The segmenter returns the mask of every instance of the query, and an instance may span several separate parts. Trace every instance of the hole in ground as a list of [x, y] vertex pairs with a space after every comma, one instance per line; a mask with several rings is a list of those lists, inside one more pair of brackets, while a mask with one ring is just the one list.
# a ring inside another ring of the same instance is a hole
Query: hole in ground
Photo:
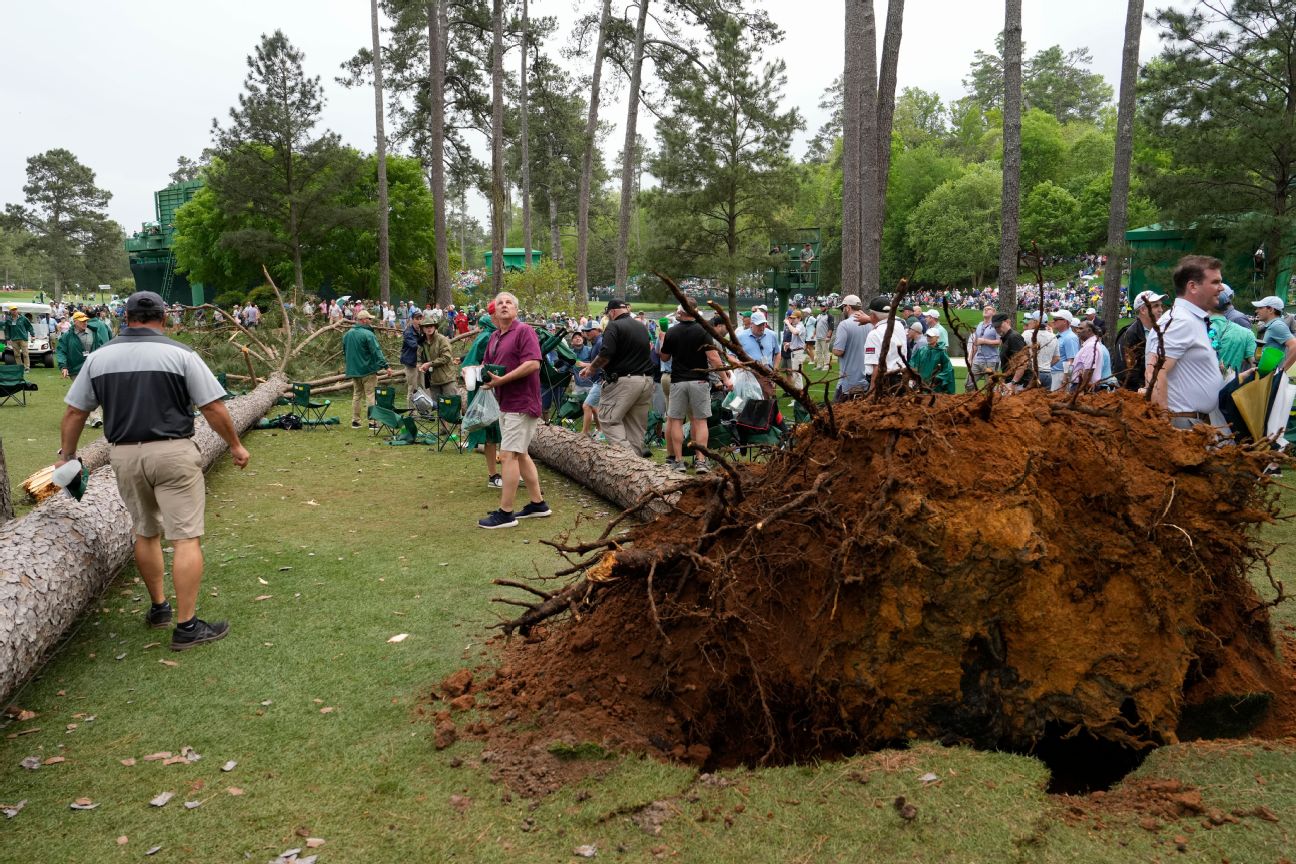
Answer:
[[[1073, 732], [1072, 725], [1047, 724], [1043, 738], [1030, 750], [997, 747], [971, 738], [948, 738], [942, 743], [971, 745], [987, 751], [1016, 753], [1039, 759], [1050, 771], [1047, 793], [1079, 795], [1108, 790], [1141, 765], [1152, 748], [1138, 749], [1095, 736], [1086, 731]], [[885, 748], [860, 748], [851, 736], [839, 730], [814, 730], [804, 716], [776, 711], [774, 717], [781, 727], [778, 749], [770, 756], [767, 730], [750, 728], [749, 718], [729, 716], [733, 722], [719, 724], [707, 744], [710, 754], [703, 767], [707, 770], [731, 769], [740, 766], [807, 764], [849, 758]], [[887, 746], [904, 748], [906, 742], [894, 741]]]

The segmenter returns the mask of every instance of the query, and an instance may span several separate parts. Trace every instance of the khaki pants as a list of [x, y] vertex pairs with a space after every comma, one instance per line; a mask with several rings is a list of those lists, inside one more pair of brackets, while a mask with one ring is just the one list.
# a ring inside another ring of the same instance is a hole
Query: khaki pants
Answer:
[[371, 406], [375, 404], [376, 375], [351, 378], [353, 389], [352, 412], [353, 423], [362, 422], [365, 418], [362, 414], [362, 403], [366, 406]]
[[654, 384], [651, 376], [620, 377], [615, 383], [604, 382], [598, 408], [599, 426], [610, 443], [624, 447], [638, 455], [642, 453]]
[[832, 339], [817, 339], [815, 342], [815, 363], [816, 367], [822, 370], [826, 370], [830, 368], [832, 359], [831, 347]]
[[13, 346], [14, 358], [15, 363], [29, 369], [31, 368], [29, 352], [28, 348], [29, 344], [27, 340], [13, 340], [10, 344]]
[[414, 366], [403, 366], [406, 386], [406, 398], [407, 404], [412, 404], [412, 397], [417, 390], [422, 389], [422, 384], [423, 374]]
[[201, 453], [191, 437], [134, 444], [113, 445], [110, 452], [110, 462], [115, 472], [119, 493], [131, 516], [135, 534], [140, 537], [155, 537], [162, 533], [170, 540], [192, 539], [204, 535], [205, 488]]

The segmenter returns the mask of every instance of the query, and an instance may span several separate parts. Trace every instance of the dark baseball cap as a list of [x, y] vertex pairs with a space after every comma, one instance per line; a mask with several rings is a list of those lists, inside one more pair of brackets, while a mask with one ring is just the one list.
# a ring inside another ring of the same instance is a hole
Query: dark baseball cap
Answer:
[[886, 295], [881, 295], [872, 299], [869, 304], [870, 311], [885, 313], [891, 312], [890, 297]]
[[614, 298], [614, 299], [609, 300], [605, 308], [605, 312], [611, 311], [616, 309], [629, 308], [629, 304], [624, 300]]
[[127, 314], [138, 312], [164, 311], [166, 307], [165, 300], [158, 294], [151, 291], [140, 291], [134, 293], [127, 298], [125, 308]]

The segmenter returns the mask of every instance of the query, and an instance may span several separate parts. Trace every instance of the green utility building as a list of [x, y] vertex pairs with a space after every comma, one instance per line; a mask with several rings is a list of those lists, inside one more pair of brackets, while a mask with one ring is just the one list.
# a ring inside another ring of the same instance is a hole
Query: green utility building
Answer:
[[159, 294], [169, 303], [196, 305], [211, 301], [210, 291], [200, 283], [192, 283], [182, 274], [176, 272], [176, 262], [173, 250], [175, 212], [202, 188], [203, 180], [193, 180], [173, 184], [154, 193], [156, 221], [143, 223], [141, 230], [126, 238], [125, 246], [137, 290], [149, 290]]
[[[525, 267], [526, 249], [522, 247], [510, 247], [503, 250], [503, 270], [508, 271], [523, 271]], [[483, 254], [486, 272], [491, 272], [493, 265], [493, 252], [489, 251]], [[531, 249], [532, 265], [539, 264], [543, 256], [543, 251]]]
[[[1173, 293], [1170, 275], [1178, 258], [1191, 253], [1217, 254], [1209, 249], [1201, 249], [1195, 232], [1166, 225], [1154, 224], [1126, 231], [1126, 242], [1133, 249], [1129, 287], [1130, 302], [1140, 293], [1148, 289], [1167, 294]], [[1224, 262], [1223, 278], [1236, 292], [1238, 300], [1258, 299], [1268, 293], [1268, 281], [1257, 271], [1251, 251], [1232, 256], [1220, 256]], [[1265, 264], [1267, 268], [1278, 267], [1275, 292], [1285, 300], [1296, 295], [1296, 238], [1291, 238], [1285, 249], [1276, 252], [1269, 250]], [[1216, 246], [1223, 249], [1225, 242], [1221, 235]], [[1250, 312], [1249, 306], [1243, 309]]]

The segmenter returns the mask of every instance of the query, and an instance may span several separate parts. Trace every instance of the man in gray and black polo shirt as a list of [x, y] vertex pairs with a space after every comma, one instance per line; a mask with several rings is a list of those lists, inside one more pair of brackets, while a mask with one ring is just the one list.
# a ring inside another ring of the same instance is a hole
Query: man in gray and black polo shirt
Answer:
[[227, 622], [207, 622], [196, 618], [196, 602], [202, 579], [205, 490], [201, 455], [195, 442], [192, 406], [197, 405], [211, 427], [228, 444], [234, 464], [243, 469], [249, 460], [222, 400], [224, 389], [194, 350], [162, 335], [165, 307], [162, 297], [152, 292], [137, 292], [126, 299], [126, 321], [119, 336], [87, 357], [66, 398], [67, 408], [61, 426], [62, 451], [58, 465], [75, 458], [77, 443], [90, 412], [102, 405], [105, 416], [105, 438], [112, 444], [111, 457], [119, 491], [131, 515], [135, 532], [134, 557], [153, 602], [145, 621], [151, 627], [166, 627], [174, 618], [164, 590], [164, 560], [160, 536], [163, 532], [174, 547], [173, 576], [179, 621], [172, 635], [171, 650], [182, 650], [223, 638], [229, 631]]

